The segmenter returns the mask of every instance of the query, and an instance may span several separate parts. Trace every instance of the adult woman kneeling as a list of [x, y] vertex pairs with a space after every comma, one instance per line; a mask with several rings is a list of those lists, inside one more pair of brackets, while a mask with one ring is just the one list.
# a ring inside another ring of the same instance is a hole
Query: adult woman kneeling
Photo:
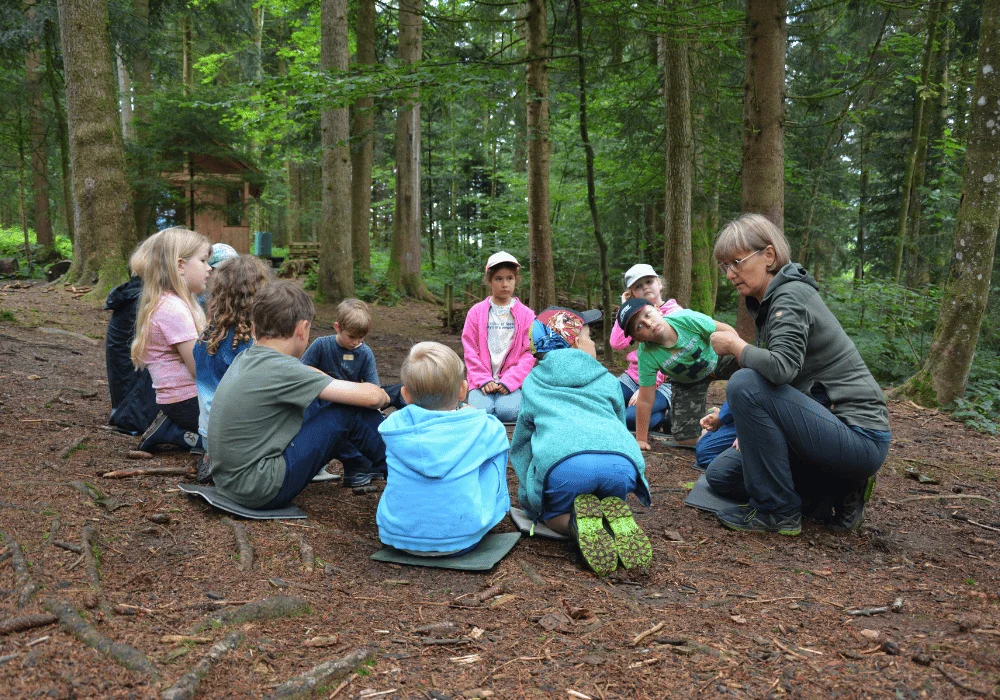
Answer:
[[737, 431], [737, 442], [711, 462], [705, 475], [713, 491], [747, 504], [723, 512], [718, 517], [728, 529], [798, 535], [803, 514], [819, 519], [835, 530], [853, 530], [858, 527], [877, 472], [887, 457], [890, 437], [886, 399], [850, 338], [819, 296], [816, 282], [801, 265], [789, 262], [789, 245], [780, 230], [762, 215], [747, 214], [725, 225], [717, 239], [713, 253], [726, 277], [746, 299], [746, 305], [755, 323], [755, 342], [751, 346], [733, 332], [716, 332], [711, 339], [716, 353], [736, 356], [741, 367], [728, 382], [727, 395]]

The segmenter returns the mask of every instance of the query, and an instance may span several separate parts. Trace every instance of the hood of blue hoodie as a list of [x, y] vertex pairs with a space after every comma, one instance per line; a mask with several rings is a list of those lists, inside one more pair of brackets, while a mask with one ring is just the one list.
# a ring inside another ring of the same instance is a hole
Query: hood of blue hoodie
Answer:
[[490, 429], [491, 416], [480, 410], [464, 409], [457, 411], [431, 411], [415, 405], [408, 405], [404, 409], [393, 412], [380, 426], [379, 431], [386, 443], [387, 453], [413, 472], [430, 479], [442, 479], [449, 476], [453, 470], [466, 470], [481, 463], [484, 455], [496, 455], [509, 449], [506, 432]]

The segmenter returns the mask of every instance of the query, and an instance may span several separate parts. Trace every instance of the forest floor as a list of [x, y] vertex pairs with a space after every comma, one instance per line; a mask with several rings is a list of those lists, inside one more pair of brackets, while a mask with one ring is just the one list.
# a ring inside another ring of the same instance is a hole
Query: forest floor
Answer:
[[[262, 697], [283, 682], [325, 661], [364, 648], [374, 653], [344, 687], [338, 677], [317, 690], [317, 697], [454, 698], [617, 698], [735, 696], [952, 698], [997, 695], [1000, 682], [1000, 514], [997, 509], [1000, 440], [976, 433], [936, 412], [890, 402], [894, 442], [861, 531], [841, 537], [809, 523], [798, 538], [747, 536], [724, 531], [714, 518], [684, 506], [685, 484], [698, 478], [689, 452], [660, 447], [647, 457], [654, 506], [633, 506], [655, 549], [650, 574], [599, 579], [582, 568], [567, 544], [526, 536], [493, 571], [483, 574], [389, 565], [368, 558], [380, 548], [375, 521], [378, 493], [357, 495], [334, 482], [311, 485], [296, 502], [310, 515], [306, 521], [244, 523], [256, 556], [250, 572], [240, 570], [233, 531], [221, 514], [177, 491], [178, 476], [101, 477], [114, 469], [193, 466], [188, 454], [162, 454], [142, 463], [125, 459], [138, 440], [105, 429], [109, 409], [102, 341], [107, 314], [61, 286], [0, 284], [0, 309], [12, 312], [0, 325], [0, 528], [19, 544], [24, 560], [0, 543], [0, 627], [12, 617], [43, 612], [46, 601], [67, 600], [102, 636], [133, 648], [145, 670], [131, 671], [54, 624], [7, 634], [0, 632], [0, 686], [3, 697], [158, 697], [232, 629], [242, 629], [246, 639], [209, 671], [198, 691], [202, 697]], [[406, 303], [377, 310], [370, 340], [384, 381], [398, 381], [398, 368], [412, 341], [433, 338], [460, 350], [459, 337], [443, 333], [434, 306]], [[306, 601], [292, 615], [195, 628], [208, 615], [277, 595]], [[96, 565], [52, 542], [80, 543], [92, 526]], [[300, 564], [300, 538], [313, 548], [319, 563], [311, 574]], [[847, 614], [854, 609], [890, 606], [899, 598], [902, 609], [866, 617]], [[333, 308], [322, 306], [313, 329], [332, 333]], [[941, 483], [921, 483], [905, 476], [911, 467]], [[88, 497], [86, 483], [104, 496]], [[514, 531], [507, 519], [497, 529]]]

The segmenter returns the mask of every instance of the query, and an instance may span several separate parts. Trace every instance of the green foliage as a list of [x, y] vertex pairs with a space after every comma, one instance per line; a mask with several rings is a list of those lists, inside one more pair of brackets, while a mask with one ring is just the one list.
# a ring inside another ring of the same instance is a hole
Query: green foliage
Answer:
[[12, 311], [8, 310], [0, 310], [0, 322], [15, 324], [17, 323], [17, 319], [15, 315]]
[[72, 243], [66, 236], [56, 234], [53, 248], [47, 248], [38, 244], [36, 235], [33, 229], [29, 229], [29, 240], [31, 245], [32, 268], [29, 276], [26, 261], [24, 245], [24, 232], [19, 228], [6, 228], [0, 227], [0, 257], [16, 258], [19, 262], [21, 275], [36, 278], [44, 278], [44, 268], [54, 260], [69, 259], [73, 258]]

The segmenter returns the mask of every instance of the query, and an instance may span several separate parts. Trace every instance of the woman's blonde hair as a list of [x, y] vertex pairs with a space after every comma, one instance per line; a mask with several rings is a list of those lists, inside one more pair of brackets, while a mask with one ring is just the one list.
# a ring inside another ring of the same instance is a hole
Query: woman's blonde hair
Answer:
[[211, 251], [211, 243], [205, 236], [181, 227], [172, 227], [158, 232], [141, 243], [131, 257], [130, 266], [132, 272], [142, 278], [143, 284], [137, 315], [135, 337], [131, 347], [131, 358], [135, 367], [140, 370], [146, 365], [143, 360], [151, 335], [150, 318], [160, 301], [162, 294], [173, 291], [190, 309], [199, 333], [204, 330], [206, 323], [205, 315], [179, 270], [179, 262], [196, 256], [207, 247]]
[[775, 272], [790, 261], [790, 247], [782, 232], [767, 218], [759, 214], [745, 214], [723, 226], [716, 239], [713, 254], [717, 262], [727, 262], [770, 246], [774, 249], [775, 261], [768, 271]]
[[270, 269], [258, 258], [251, 255], [241, 255], [225, 261], [213, 270], [209, 286], [209, 324], [202, 336], [208, 354], [215, 354], [231, 329], [235, 330], [232, 344], [233, 349], [251, 339], [251, 304], [259, 291], [270, 279]]

